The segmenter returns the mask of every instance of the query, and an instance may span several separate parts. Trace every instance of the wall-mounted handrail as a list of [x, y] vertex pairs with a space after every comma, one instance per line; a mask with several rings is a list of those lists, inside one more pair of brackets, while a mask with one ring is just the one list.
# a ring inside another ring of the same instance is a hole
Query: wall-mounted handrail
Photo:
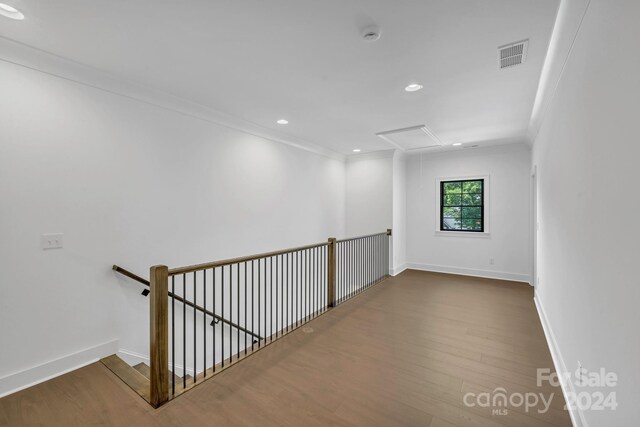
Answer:
[[[185, 299], [178, 295], [175, 295], [169, 291], [167, 296], [175, 298], [175, 300], [185, 304], [222, 322], [247, 334], [252, 336], [261, 341], [261, 336], [250, 331], [208, 310]], [[112, 269], [117, 272], [138, 282], [150, 288], [150, 282], [147, 280], [117, 265], [113, 265]]]

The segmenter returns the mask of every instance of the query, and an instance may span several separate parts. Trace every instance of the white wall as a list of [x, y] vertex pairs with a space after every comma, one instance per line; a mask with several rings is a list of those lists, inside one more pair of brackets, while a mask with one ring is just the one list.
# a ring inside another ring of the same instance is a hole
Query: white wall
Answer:
[[393, 226], [393, 150], [388, 152], [358, 155], [349, 157], [347, 161], [346, 172], [346, 232], [348, 237], [352, 237], [385, 231]]
[[[142, 353], [148, 353], [148, 300], [139, 296], [140, 286], [111, 272], [111, 265], [116, 263], [147, 277], [149, 266], [156, 264], [178, 266], [321, 241], [345, 234], [345, 163], [224, 127], [202, 120], [0, 60], [0, 222], [0, 295], [0, 344], [0, 394], [105, 355], [121, 348]], [[64, 249], [44, 251], [39, 248], [39, 235], [52, 232], [64, 232]]]
[[[592, 0], [579, 32], [556, 93], [545, 116], [533, 150], [533, 163], [538, 173], [538, 275], [540, 280], [536, 292], [559, 371], [575, 372], [579, 360], [586, 370], [595, 371], [603, 368], [618, 375], [617, 398], [619, 406], [615, 411], [585, 411], [573, 414], [577, 425], [604, 426], [636, 426], [640, 415], [640, 374], [638, 368], [640, 349], [638, 330], [640, 324], [638, 266], [640, 232], [635, 218], [640, 210], [640, 201], [636, 189], [640, 151], [638, 144], [638, 100], [640, 96], [640, 57], [629, 52], [637, 52], [637, 42], [640, 38], [640, 3], [635, 0]], [[574, 387], [576, 391], [596, 391]]]
[[[407, 183], [407, 257], [409, 267], [419, 269], [523, 281], [530, 281], [530, 151], [526, 145], [517, 145], [434, 154], [414, 154], [408, 160]], [[437, 178], [456, 178], [474, 176], [489, 176], [490, 199], [488, 217], [490, 224], [489, 236], [483, 236], [455, 233], [437, 233], [438, 227], [436, 184]], [[494, 258], [494, 264], [490, 264], [490, 258]]]

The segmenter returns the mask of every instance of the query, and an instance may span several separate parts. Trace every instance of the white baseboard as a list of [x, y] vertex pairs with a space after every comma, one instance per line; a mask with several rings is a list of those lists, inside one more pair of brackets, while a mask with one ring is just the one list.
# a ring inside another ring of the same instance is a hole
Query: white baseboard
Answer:
[[[555, 369], [559, 376], [561, 376], [568, 371], [558, 345], [554, 334], [545, 312], [536, 293], [534, 300], [538, 313], [551, 354]], [[569, 412], [573, 426], [578, 427], [588, 427], [583, 413], [577, 405], [573, 405], [574, 407], [569, 408]], [[567, 399], [567, 393], [572, 392], [575, 396], [575, 391], [572, 381], [561, 381], [561, 387], [566, 403]]]
[[118, 340], [113, 340], [108, 342], [92, 347], [46, 362], [0, 378], [0, 398], [72, 371], [93, 363], [104, 357], [114, 354], [118, 351]]
[[[132, 366], [141, 363], [145, 363], [146, 365], [150, 365], [150, 360], [148, 356], [138, 353], [124, 349], [120, 349], [116, 354], [128, 364]], [[177, 374], [181, 374], [183, 371], [183, 365], [177, 365], [175, 366]], [[186, 370], [186, 374], [193, 376], [193, 369], [187, 366]], [[198, 374], [202, 372], [202, 370], [198, 370]], [[174, 367], [170, 365], [170, 370]]]
[[408, 268], [408, 264], [406, 263], [403, 264], [397, 267], [390, 269], [390, 275], [392, 276], [396, 276], [404, 271]]
[[531, 278], [529, 274], [524, 274], [485, 270], [471, 269], [459, 267], [435, 265], [418, 263], [407, 263], [405, 268], [413, 269], [417, 270], [435, 272], [471, 276], [503, 280], [523, 282], [531, 284]]

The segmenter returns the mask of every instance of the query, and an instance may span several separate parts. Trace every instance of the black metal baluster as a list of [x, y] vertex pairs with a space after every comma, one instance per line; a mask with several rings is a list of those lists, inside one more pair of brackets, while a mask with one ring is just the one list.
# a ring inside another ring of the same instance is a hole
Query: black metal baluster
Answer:
[[382, 269], [380, 266], [382, 263], [382, 245], [380, 241], [380, 236], [378, 236], [377, 245], [378, 243], [378, 249], [376, 252], [376, 256], [378, 257], [376, 260], [376, 264], [378, 267], [377, 271], [378, 279], [379, 281], [382, 274]]
[[[206, 339], [207, 335], [206, 320], [207, 318], [206, 313], [203, 313], [203, 375], [206, 379], [207, 367], [206, 369], [207, 361], [206, 351], [207, 345]], [[203, 302], [205, 310], [206, 310], [207, 301], [206, 296], [206, 268], [203, 272]]]
[[286, 332], [290, 331], [289, 330], [289, 293], [290, 295], [289, 288], [289, 281], [290, 259], [290, 253], [287, 253], [284, 260], [286, 265], [285, 272], [286, 272], [285, 279], [285, 288], [284, 288], [286, 296], [285, 297], [286, 305], [285, 303], [286, 309], [286, 314], [285, 318], [286, 322]]
[[194, 373], [193, 377], [193, 381], [195, 384], [197, 375], [196, 376], [197, 370], [197, 350], [196, 346], [197, 334], [197, 317], [196, 319], [197, 311], [195, 308], [196, 304], [196, 273], [194, 270], [193, 275], [193, 301], [194, 307], [192, 311], [194, 316], [193, 319], [193, 351], [194, 360], [193, 371]]
[[301, 251], [298, 252], [299, 260], [298, 285], [297, 283], [298, 291], [298, 299], [297, 303], [298, 307], [297, 321], [296, 325], [299, 326], [300, 321], [302, 318], [302, 294], [303, 266], [302, 268], [303, 260], [303, 256]]
[[365, 238], [363, 241], [363, 259], [364, 263], [363, 268], [363, 290], [367, 288], [368, 284], [368, 253], [369, 255], [368, 248], [368, 242], [369, 238]]
[[[229, 265], [229, 297], [230, 301], [229, 308], [229, 318], [231, 322], [233, 319], [233, 294], [232, 290], [233, 278], [233, 265]], [[232, 342], [233, 330], [229, 324], [229, 353], [230, 351], [229, 365], [231, 365], [233, 361], [233, 351]]]
[[[258, 272], [257, 270], [258, 276], [258, 317], [258, 335], [263, 336], [262, 334], [261, 327], [261, 295], [261, 266], [260, 259], [258, 259]], [[258, 348], [260, 348], [262, 344], [262, 339], [258, 339]]]
[[175, 395], [175, 276], [172, 276], [172, 311], [171, 309], [172, 315], [172, 346], [171, 344], [172, 352], [172, 374], [171, 378], [172, 386], [172, 395]]
[[351, 248], [352, 244], [351, 240], [346, 243], [346, 254], [345, 267], [347, 280], [347, 284], [346, 295], [345, 300], [349, 299], [352, 287], [352, 269], [353, 265], [351, 260], [352, 254]]
[[[255, 300], [254, 296], [255, 282], [254, 280], [255, 276], [255, 259], [250, 262], [252, 263], [251, 274], [251, 285], [252, 305], [251, 303], [252, 311], [251, 317], [252, 323], [252, 331], [255, 331]], [[252, 342], [252, 351], [254, 350], [255, 338], [253, 337], [251, 338]]]
[[346, 281], [345, 276], [345, 243], [343, 242], [339, 244], [340, 248], [340, 268], [341, 284], [340, 297], [338, 303], [341, 303], [343, 300], [345, 292]]
[[273, 342], [273, 279], [274, 275], [273, 266], [273, 257], [269, 257], [269, 267], [270, 265], [269, 272], [269, 331], [270, 341]]
[[369, 239], [371, 238], [366, 238], [364, 241], [364, 250], [363, 257], [365, 261], [364, 272], [364, 279], [363, 284], [364, 288], [367, 288], [369, 283], [369, 253], [370, 255], [369, 248]]
[[355, 296], [359, 293], [360, 281], [361, 272], [360, 253], [360, 244], [361, 240], [357, 238], [354, 242], [354, 271], [355, 275], [354, 282], [354, 290], [353, 295]]
[[[343, 243], [337, 243], [336, 245], [338, 250], [337, 255], [337, 260], [336, 265], [338, 273], [338, 294], [336, 298], [336, 304], [340, 304], [342, 297], [344, 283], [343, 272]], [[327, 303], [328, 306], [328, 300]], [[328, 287], [328, 282], [327, 285]]]
[[[216, 320], [215, 316], [211, 324], [213, 328], [212, 346], [213, 356], [213, 371], [215, 374], [216, 368]], [[212, 292], [213, 306], [213, 313], [215, 314], [217, 310], [216, 305], [216, 272], [215, 267], [212, 270], [212, 284], [213, 288]]]
[[307, 275], [307, 288], [305, 291], [305, 297], [307, 300], [307, 305], [304, 318], [305, 318], [305, 322], [309, 322], [309, 314], [310, 314], [309, 310], [310, 306], [309, 305], [309, 284], [311, 283], [311, 279], [309, 261], [309, 251], [308, 248], [305, 252], [306, 254], [306, 258], [305, 267]]
[[[240, 262], [236, 266], [236, 304], [237, 308], [236, 315], [236, 325], [240, 326], [240, 271]], [[236, 326], [237, 336], [237, 346], [236, 360], [238, 360], [241, 352], [239, 348], [240, 344], [240, 338], [239, 340], [240, 333], [240, 329]]]
[[[247, 290], [247, 262], [245, 262], [244, 265], [244, 326], [245, 330], [246, 330], [250, 330], [248, 329], [247, 318], [247, 301], [248, 297]], [[245, 339], [245, 346], [244, 351], [246, 357], [248, 345], [247, 342], [248, 335], [245, 331], [244, 335]]]
[[264, 334], [261, 335], [264, 337], [264, 343], [266, 346], [267, 340], [267, 268], [266, 257], [262, 260], [264, 261], [263, 271], [264, 291], [264, 310], [263, 314], [264, 318]]
[[293, 293], [291, 286], [292, 281], [293, 261], [292, 253], [288, 253], [287, 256], [287, 316], [287, 332], [289, 332], [292, 319], [291, 308], [292, 310], [291, 304], [291, 300]]
[[292, 272], [293, 276], [292, 277], [292, 327], [294, 330], [297, 325], [297, 315], [296, 311], [297, 305], [297, 298], [296, 300], [297, 288], [298, 266], [298, 251], [293, 253], [294, 264], [294, 268]]
[[186, 351], [186, 274], [183, 274], [183, 296], [182, 294], [183, 300], [183, 388], [186, 388], [186, 366], [187, 362]]
[[380, 272], [379, 263], [380, 265], [379, 258], [380, 258], [379, 253], [380, 243], [379, 245], [380, 237], [378, 236], [375, 241], [375, 258], [374, 262], [375, 266], [375, 272], [376, 280], [374, 281], [378, 282], [379, 278], [379, 270]]
[[352, 241], [348, 241], [350, 242], [347, 242], [347, 261], [345, 265], [347, 269], [348, 279], [348, 289], [347, 298], [345, 299], [349, 299], [352, 291], [353, 281], [353, 277], [352, 246]]
[[[221, 268], [221, 318], [224, 319], [224, 264]], [[224, 368], [225, 353], [224, 350], [224, 322], [221, 322], [221, 353], [222, 351], [221, 358], [221, 368]]]
[[375, 282], [374, 271], [373, 269], [375, 264], [374, 265], [375, 237], [371, 237], [370, 240], [369, 244], [370, 248], [369, 253], [369, 277], [370, 285], [371, 285]]
[[358, 269], [357, 271], [358, 275], [358, 279], [357, 294], [359, 294], [362, 289], [363, 279], [363, 243], [363, 239], [359, 239], [358, 241], [357, 239], [357, 251], [356, 251], [358, 259]]
[[313, 309], [312, 314], [314, 318], [317, 312], [318, 292], [318, 269], [317, 271], [318, 265], [318, 258], [319, 248], [313, 248], [313, 279], [312, 286], [313, 284], [312, 301], [312, 307]]
[[362, 239], [361, 242], [361, 287], [360, 292], [364, 291], [366, 283], [366, 239]]
[[278, 274], [280, 271], [280, 257], [283, 255], [279, 255], [277, 256], [276, 257], [276, 339], [278, 339], [278, 331], [281, 329], [278, 329], [278, 302], [280, 302], [280, 293], [278, 290]]
[[326, 275], [328, 266], [326, 261], [326, 253], [329, 247], [324, 246], [321, 252], [322, 262], [322, 266], [321, 271], [322, 279], [321, 283], [322, 283], [321, 297], [322, 309], [324, 311], [327, 305], [326, 300], [327, 289], [325, 287], [326, 282], [327, 284]]

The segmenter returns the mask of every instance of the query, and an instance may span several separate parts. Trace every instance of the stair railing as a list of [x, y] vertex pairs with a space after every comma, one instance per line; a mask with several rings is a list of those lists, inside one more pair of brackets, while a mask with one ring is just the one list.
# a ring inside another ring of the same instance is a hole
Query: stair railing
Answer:
[[[342, 240], [329, 238], [327, 242], [249, 256], [170, 269], [163, 264], [150, 267], [150, 281], [146, 280], [117, 266], [113, 270], [149, 286], [150, 326], [150, 403], [156, 407], [249, 356], [329, 310], [339, 305], [387, 277], [389, 270], [389, 244], [391, 231]], [[187, 370], [193, 371], [191, 378], [187, 380]], [[187, 307], [192, 309], [187, 318]], [[214, 319], [209, 323], [207, 317]]]

